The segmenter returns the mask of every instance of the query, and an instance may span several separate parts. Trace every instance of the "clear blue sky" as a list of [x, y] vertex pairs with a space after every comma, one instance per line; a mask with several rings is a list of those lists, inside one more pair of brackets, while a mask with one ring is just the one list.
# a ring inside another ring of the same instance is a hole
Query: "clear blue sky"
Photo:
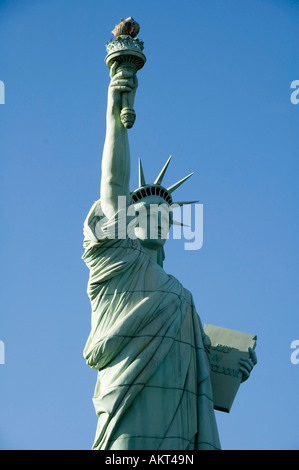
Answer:
[[140, 37], [145, 43], [146, 65], [140, 72], [135, 106], [137, 121], [129, 136], [132, 161], [132, 190], [137, 186], [137, 158], [141, 156], [146, 177], [153, 180], [170, 154], [174, 156], [164, 182], [169, 185], [193, 170], [196, 174], [176, 192], [180, 199], [199, 199], [204, 208], [204, 245], [199, 251], [184, 251], [183, 241], [168, 240], [165, 269], [176, 277], [193, 293], [198, 312], [203, 322], [257, 334], [259, 363], [248, 382], [242, 384], [230, 414], [216, 412], [222, 447], [226, 449], [299, 449], [298, 422], [299, 365], [291, 364], [291, 342], [299, 339], [298, 294], [298, 148], [299, 106], [290, 103], [291, 81], [299, 79], [299, 0], [204, 0], [172, 1], [26, 0], [0, 0], [0, 78], [5, 84], [5, 104], [0, 106], [1, 197], [1, 290], [0, 339], [5, 345], [5, 364], [0, 366], [0, 449], [90, 449], [95, 432], [96, 418], [91, 400], [97, 374], [86, 366], [82, 353], [90, 329], [90, 306], [86, 291], [88, 272], [82, 260], [83, 221], [93, 201], [99, 197], [100, 161], [105, 132], [105, 111], [109, 73], [104, 61], [106, 43], [112, 37], [110, 32], [121, 17], [133, 16], [141, 25]]

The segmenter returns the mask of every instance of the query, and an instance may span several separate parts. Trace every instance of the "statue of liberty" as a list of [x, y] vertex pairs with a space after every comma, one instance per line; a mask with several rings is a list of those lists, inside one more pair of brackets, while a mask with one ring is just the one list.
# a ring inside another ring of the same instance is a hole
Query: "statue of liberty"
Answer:
[[[100, 199], [93, 205], [84, 223], [84, 250], [83, 258], [90, 271], [88, 290], [92, 311], [91, 331], [84, 350], [84, 356], [88, 365], [97, 370], [97, 379], [93, 400], [98, 420], [93, 450], [187, 450], [220, 449], [220, 445], [214, 411], [210, 376], [209, 339], [204, 332], [201, 321], [196, 311], [191, 293], [182, 286], [180, 282], [163, 269], [165, 235], [172, 221], [167, 210], [173, 204], [172, 195], [176, 188], [184, 182], [187, 177], [167, 189], [161, 184], [168, 165], [168, 161], [153, 184], [147, 184], [139, 161], [139, 187], [132, 193], [129, 188], [130, 172], [130, 155], [127, 130], [131, 126], [130, 122], [137, 85], [136, 68], [132, 67], [121, 67], [118, 59], [110, 65], [110, 84], [108, 90], [106, 122], [106, 134], [102, 158], [101, 187]], [[124, 236], [119, 236], [123, 224], [130, 225], [132, 218], [128, 217], [128, 208], [132, 208], [133, 212], [146, 214], [144, 223], [132, 224], [131, 229]], [[130, 31], [115, 36], [121, 40], [132, 42], [136, 34], [131, 26]], [[245, 380], [253, 367], [251, 360], [241, 366]], [[158, 207], [159, 217], [153, 217], [150, 210], [152, 206]], [[124, 24], [132, 26], [132, 18]], [[120, 197], [125, 203], [119, 208]], [[129, 112], [125, 118], [124, 107]]]

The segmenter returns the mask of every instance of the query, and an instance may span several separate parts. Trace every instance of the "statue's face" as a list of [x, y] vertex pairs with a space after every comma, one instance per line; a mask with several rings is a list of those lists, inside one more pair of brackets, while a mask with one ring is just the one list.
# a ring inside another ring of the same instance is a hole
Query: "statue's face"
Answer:
[[145, 198], [134, 206], [136, 211], [138, 224], [135, 229], [135, 234], [143, 246], [147, 248], [157, 250], [164, 246], [171, 224], [171, 216], [168, 204], [162, 199], [154, 196], [150, 196]]

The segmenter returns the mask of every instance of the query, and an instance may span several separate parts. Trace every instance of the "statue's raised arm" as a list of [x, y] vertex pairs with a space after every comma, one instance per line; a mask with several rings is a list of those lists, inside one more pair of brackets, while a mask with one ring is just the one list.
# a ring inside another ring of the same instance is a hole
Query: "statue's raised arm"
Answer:
[[135, 119], [135, 113], [133, 108], [136, 90], [138, 85], [136, 73], [143, 65], [146, 57], [142, 54], [143, 43], [134, 37], [139, 32], [139, 26], [131, 17], [119, 23], [112, 32], [116, 39], [109, 42], [106, 47], [108, 52], [106, 62], [110, 70], [111, 81], [108, 90], [107, 112], [106, 119], [106, 133], [102, 161], [101, 194], [102, 209], [107, 217], [112, 216], [117, 210], [118, 196], [125, 196], [129, 201], [130, 193], [129, 189], [130, 169], [130, 155], [127, 129], [132, 127]]
[[112, 67], [110, 72], [111, 80], [108, 91], [108, 95], [106, 121], [106, 134], [102, 159], [101, 194], [102, 207], [106, 216], [110, 217], [117, 209], [118, 196], [125, 196], [129, 199], [130, 159], [130, 154], [127, 130], [122, 123], [120, 116], [122, 105], [122, 95], [125, 93], [130, 94], [130, 100], [133, 100], [137, 86], [137, 77], [132, 73], [123, 71], [117, 72], [117, 68], [118, 64], [115, 62]]

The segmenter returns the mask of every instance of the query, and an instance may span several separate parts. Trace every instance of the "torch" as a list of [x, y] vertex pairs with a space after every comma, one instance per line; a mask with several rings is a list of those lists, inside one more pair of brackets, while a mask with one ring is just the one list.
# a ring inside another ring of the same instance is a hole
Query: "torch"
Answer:
[[[125, 20], [121, 19], [120, 23], [116, 25], [112, 33], [115, 38], [114, 40], [110, 40], [108, 44], [106, 44], [107, 55], [105, 59], [105, 63], [110, 69], [114, 61], [118, 63], [117, 71], [132, 71], [135, 73], [142, 68], [145, 63], [146, 59], [145, 55], [142, 52], [144, 47], [143, 42], [136, 38], [140, 28], [137, 22], [136, 22], [130, 17]], [[132, 127], [135, 121], [136, 115], [131, 101], [129, 97], [129, 92], [122, 94], [122, 107], [120, 116], [123, 126], [128, 129]]]

